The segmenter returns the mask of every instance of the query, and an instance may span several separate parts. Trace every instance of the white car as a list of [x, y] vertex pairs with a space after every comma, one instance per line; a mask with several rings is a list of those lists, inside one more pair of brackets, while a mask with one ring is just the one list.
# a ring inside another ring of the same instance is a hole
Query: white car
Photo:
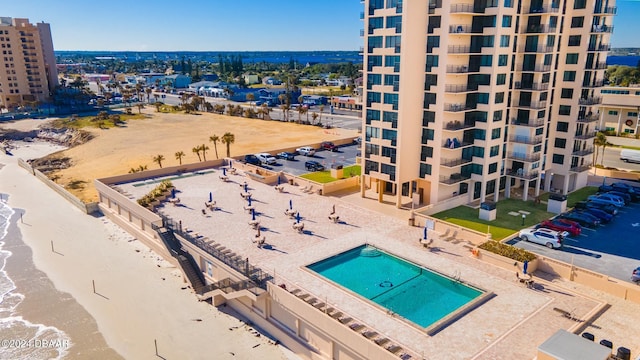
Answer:
[[601, 194], [599, 195], [594, 195], [588, 196], [588, 201], [600, 204], [608, 204], [613, 205], [619, 208], [624, 206], [625, 204], [623, 199], [615, 195], [609, 194]]
[[268, 153], [259, 153], [254, 155], [259, 159], [262, 164], [266, 164], [271, 165], [276, 163], [277, 159], [270, 154]]
[[531, 242], [543, 245], [551, 249], [556, 249], [562, 247], [562, 240], [570, 234], [567, 231], [561, 232], [556, 231], [545, 228], [528, 228], [520, 230], [519, 236], [522, 240]]
[[309, 146], [304, 146], [306, 147], [301, 147], [296, 149], [296, 152], [301, 155], [309, 156], [313, 156], [315, 153], [315, 149]]

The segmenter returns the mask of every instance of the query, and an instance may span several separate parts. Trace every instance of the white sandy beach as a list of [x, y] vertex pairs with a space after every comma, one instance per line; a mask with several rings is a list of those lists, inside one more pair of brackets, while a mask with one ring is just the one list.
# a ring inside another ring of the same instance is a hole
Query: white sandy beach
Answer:
[[[277, 359], [296, 358], [291, 353], [271, 341], [237, 319], [206, 303], [200, 303], [182, 280], [179, 272], [125, 232], [104, 218], [91, 217], [78, 210], [17, 164], [17, 158], [37, 158], [56, 149], [48, 143], [21, 143], [12, 156], [0, 155], [0, 187], [0, 193], [9, 194], [8, 205], [15, 209], [24, 209], [23, 222], [18, 224], [23, 240], [33, 251], [33, 261], [37, 269], [43, 271], [59, 291], [70, 294], [93, 318], [106, 343], [121, 356], [128, 359], [156, 359], [154, 340], [157, 341], [158, 354], [167, 359], [223, 359], [228, 358], [251, 359]], [[83, 338], [71, 336], [71, 342], [77, 346], [83, 346]], [[55, 326], [69, 334], [79, 333], [65, 329], [65, 324]], [[84, 358], [81, 354], [67, 358]], [[23, 317], [29, 320], [29, 313], [23, 313]], [[45, 296], [37, 301], [49, 301]], [[92, 290], [94, 281], [97, 294]], [[71, 327], [83, 324], [66, 324]], [[71, 318], [76, 314], [65, 314]]]

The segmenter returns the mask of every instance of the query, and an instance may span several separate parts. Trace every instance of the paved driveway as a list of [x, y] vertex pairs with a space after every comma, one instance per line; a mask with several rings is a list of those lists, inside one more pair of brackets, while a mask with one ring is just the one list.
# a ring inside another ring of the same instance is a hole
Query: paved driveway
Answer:
[[281, 159], [274, 165], [264, 166], [266, 168], [275, 171], [283, 171], [295, 175], [300, 175], [310, 172], [306, 170], [304, 165], [306, 161], [311, 160], [317, 161], [324, 165], [326, 169], [330, 169], [332, 164], [342, 164], [345, 166], [349, 166], [355, 164], [356, 155], [360, 152], [360, 147], [357, 145], [343, 145], [345, 146], [340, 146], [336, 152], [324, 151], [317, 151], [313, 157], [298, 155], [296, 157], [293, 161]]
[[640, 203], [631, 203], [623, 208], [611, 223], [602, 225], [596, 229], [583, 228], [581, 236], [567, 238], [562, 249], [558, 250], [552, 250], [540, 245], [526, 242], [516, 239], [512, 241], [514, 245], [544, 256], [552, 258], [607, 275], [622, 280], [629, 281], [632, 270], [640, 265], [640, 220]]

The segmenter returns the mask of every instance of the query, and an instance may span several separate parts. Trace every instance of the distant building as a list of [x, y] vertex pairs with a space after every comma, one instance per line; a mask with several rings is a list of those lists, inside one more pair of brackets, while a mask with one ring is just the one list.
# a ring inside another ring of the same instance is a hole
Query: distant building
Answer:
[[[269, 104], [273, 106], [278, 105], [281, 103], [279, 96], [283, 95], [287, 96], [287, 90], [283, 88], [278, 88], [274, 89], [259, 89], [256, 99]], [[301, 94], [301, 91], [289, 91], [288, 95], [290, 99], [290, 103], [293, 104], [298, 103], [298, 98]]]
[[141, 73], [143, 74], [138, 74], [138, 82], [145, 83], [150, 86], [158, 85], [162, 83], [166, 75], [163, 73]]
[[262, 81], [263, 84], [268, 85], [281, 85], [282, 83], [281, 81], [275, 78], [271, 77], [264, 77]]
[[600, 89], [601, 99], [602, 103], [599, 107], [599, 114], [589, 114], [587, 115], [599, 118], [599, 129], [607, 131], [615, 131], [617, 135], [622, 134], [638, 134], [640, 107], [640, 86], [628, 87], [608, 86]]
[[177, 74], [172, 74], [174, 75], [169, 75], [165, 76], [163, 80], [161, 82], [162, 85], [168, 85], [174, 88], [178, 89], [187, 88], [191, 82], [191, 77], [187, 75]]
[[0, 77], [0, 104], [7, 108], [12, 109], [33, 101], [43, 102], [51, 99], [51, 95], [58, 84], [58, 76], [51, 34], [50, 25], [46, 23], [31, 24], [28, 19], [20, 18], [0, 17], [0, 46], [3, 53], [0, 57], [0, 67], [3, 72]]
[[251, 85], [252, 84], [257, 84], [259, 83], [259, 79], [258, 75], [254, 74], [246, 74], [243, 76], [245, 84]]
[[203, 74], [201, 77], [202, 80], [205, 81], [217, 81], [219, 78], [220, 77], [216, 74], [212, 73], [210, 74]]

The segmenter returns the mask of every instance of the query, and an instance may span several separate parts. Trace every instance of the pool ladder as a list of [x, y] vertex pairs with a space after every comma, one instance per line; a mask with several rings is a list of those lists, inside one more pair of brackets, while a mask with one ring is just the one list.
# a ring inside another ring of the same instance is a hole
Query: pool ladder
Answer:
[[457, 282], [462, 282], [460, 281], [461, 277], [461, 271], [459, 270], [457, 270], [453, 273], [452, 278]]

